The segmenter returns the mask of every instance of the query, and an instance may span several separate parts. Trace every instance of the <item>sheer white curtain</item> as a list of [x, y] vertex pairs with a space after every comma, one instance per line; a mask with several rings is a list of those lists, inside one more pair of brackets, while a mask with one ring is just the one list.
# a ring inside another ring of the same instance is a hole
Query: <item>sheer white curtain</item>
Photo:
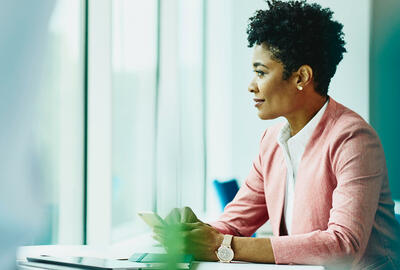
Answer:
[[101, 244], [118, 241], [150, 230], [137, 216], [138, 211], [149, 210], [158, 211], [163, 217], [174, 207], [189, 205], [198, 211], [204, 210], [205, 180], [204, 124], [203, 61], [203, 0], [142, 1], [124, 0], [110, 2], [106, 0], [89, 1], [89, 111], [88, 126], [89, 130], [88, 177], [88, 244]]
[[204, 115], [205, 103], [203, 91], [203, 0], [188, 1], [182, 0], [161, 1], [161, 22], [160, 85], [158, 103], [157, 162], [155, 168], [157, 175], [157, 210], [163, 215], [167, 214], [173, 207], [190, 206], [198, 212], [203, 211], [205, 174], [204, 129]]
[[146, 225], [137, 216], [137, 211], [154, 210], [155, 206], [154, 186], [155, 168], [155, 132], [157, 55], [157, 19], [158, 9], [156, 0], [141, 1], [137, 0], [127, 0], [123, 1], [114, 1], [112, 5], [112, 124], [112, 214], [113, 240], [121, 239], [132, 233], [139, 233], [147, 229]]

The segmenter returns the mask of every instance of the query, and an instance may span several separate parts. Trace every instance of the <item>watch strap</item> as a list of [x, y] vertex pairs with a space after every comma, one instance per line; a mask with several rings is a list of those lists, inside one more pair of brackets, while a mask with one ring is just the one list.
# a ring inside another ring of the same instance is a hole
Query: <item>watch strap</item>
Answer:
[[233, 236], [234, 235], [224, 235], [224, 240], [223, 238], [222, 246], [231, 247], [231, 243]]

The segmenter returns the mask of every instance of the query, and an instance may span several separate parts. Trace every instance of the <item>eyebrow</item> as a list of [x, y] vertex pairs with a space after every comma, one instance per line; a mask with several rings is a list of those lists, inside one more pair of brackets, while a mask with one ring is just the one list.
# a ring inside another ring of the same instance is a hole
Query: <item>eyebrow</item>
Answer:
[[255, 67], [255, 68], [259, 66], [265, 67], [265, 68], [269, 69], [269, 67], [259, 62], [255, 62], [254, 64], [253, 62], [253, 67]]

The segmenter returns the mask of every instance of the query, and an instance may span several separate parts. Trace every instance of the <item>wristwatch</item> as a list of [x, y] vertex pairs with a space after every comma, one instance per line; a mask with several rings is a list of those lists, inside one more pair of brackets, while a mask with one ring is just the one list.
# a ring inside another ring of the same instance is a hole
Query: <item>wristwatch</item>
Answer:
[[234, 253], [231, 247], [231, 243], [233, 236], [231, 235], [224, 235], [224, 237], [223, 241], [221, 245], [216, 252], [216, 254], [220, 262], [227, 263], [231, 262], [234, 257]]

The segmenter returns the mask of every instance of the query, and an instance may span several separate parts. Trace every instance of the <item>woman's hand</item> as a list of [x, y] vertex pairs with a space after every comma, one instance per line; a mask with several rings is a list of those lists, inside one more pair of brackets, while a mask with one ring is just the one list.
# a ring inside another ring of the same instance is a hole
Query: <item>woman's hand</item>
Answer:
[[216, 261], [217, 259], [215, 251], [218, 249], [221, 244], [224, 236], [211, 226], [200, 221], [189, 207], [185, 207], [181, 209], [173, 209], [165, 219], [167, 226], [154, 228], [154, 239], [164, 245], [169, 253], [177, 253], [192, 254], [197, 260]]
[[195, 223], [189, 223], [183, 224], [184, 232], [183, 230], [184, 240], [184, 252], [187, 254], [193, 254], [196, 260], [213, 261], [217, 261], [216, 251], [220, 246], [223, 240], [223, 234], [220, 233], [215, 229], [209, 225], [201, 222]]
[[179, 208], [175, 208], [167, 215], [165, 219], [164, 219], [166, 223], [170, 225], [174, 224], [189, 223], [193, 223], [200, 222], [200, 221], [196, 216], [190, 207], [184, 207], [180, 209]]
[[223, 239], [223, 235], [209, 225], [202, 222], [197, 222], [195, 223], [185, 223], [168, 225], [164, 227], [155, 227], [154, 232], [154, 239], [158, 241], [164, 245], [168, 252], [174, 254], [178, 253], [183, 254], [193, 254], [196, 260], [214, 261], [218, 260], [215, 252], [221, 244]]

